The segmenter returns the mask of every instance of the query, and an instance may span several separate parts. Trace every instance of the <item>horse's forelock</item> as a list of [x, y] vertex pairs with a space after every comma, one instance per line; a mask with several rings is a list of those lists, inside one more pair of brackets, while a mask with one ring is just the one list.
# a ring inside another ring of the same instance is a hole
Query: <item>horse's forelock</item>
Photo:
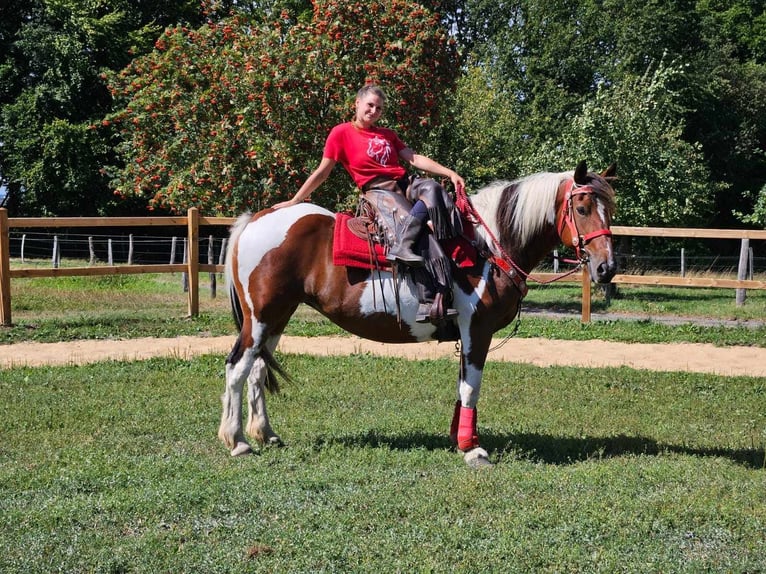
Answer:
[[606, 180], [600, 176], [593, 174], [592, 181], [590, 185], [598, 201], [602, 203], [607, 214], [610, 221], [616, 212], [616, 198], [614, 190]]

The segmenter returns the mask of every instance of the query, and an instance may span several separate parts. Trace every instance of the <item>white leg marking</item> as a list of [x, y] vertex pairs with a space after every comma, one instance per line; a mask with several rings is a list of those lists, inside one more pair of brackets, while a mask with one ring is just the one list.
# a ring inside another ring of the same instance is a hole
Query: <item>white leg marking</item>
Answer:
[[481, 382], [483, 371], [467, 364], [466, 369], [466, 380], [459, 380], [458, 389], [458, 396], [462, 406], [468, 408], [473, 408], [477, 405], [479, 398], [481, 386]]
[[[275, 434], [270, 425], [266, 407], [264, 382], [267, 375], [267, 369], [264, 359], [257, 358], [248, 378], [248, 418], [247, 433], [257, 441], [264, 444], [281, 444], [281, 439]], [[265, 345], [272, 354], [276, 348], [280, 337], [270, 337]]]
[[244, 383], [249, 373], [255, 359], [254, 349], [250, 348], [245, 350], [239, 361], [234, 365], [226, 364], [226, 381], [224, 393], [222, 397], [222, 416], [218, 436], [231, 450], [232, 455], [244, 454], [250, 451], [250, 447], [244, 437], [242, 430], [242, 394]]

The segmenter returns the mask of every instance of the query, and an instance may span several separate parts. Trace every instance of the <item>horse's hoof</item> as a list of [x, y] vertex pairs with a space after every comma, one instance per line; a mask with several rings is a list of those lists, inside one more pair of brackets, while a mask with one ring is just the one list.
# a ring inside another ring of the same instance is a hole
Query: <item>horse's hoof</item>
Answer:
[[251, 447], [247, 442], [241, 442], [236, 445], [231, 451], [231, 456], [238, 456], [245, 455], [254, 453]]
[[266, 442], [267, 446], [277, 447], [281, 447], [285, 446], [285, 444], [279, 436], [274, 435], [274, 436], [269, 437], [268, 441]]
[[469, 467], [475, 469], [489, 467], [493, 466], [489, 459], [488, 453], [483, 449], [478, 447], [469, 451], [464, 454], [464, 460]]

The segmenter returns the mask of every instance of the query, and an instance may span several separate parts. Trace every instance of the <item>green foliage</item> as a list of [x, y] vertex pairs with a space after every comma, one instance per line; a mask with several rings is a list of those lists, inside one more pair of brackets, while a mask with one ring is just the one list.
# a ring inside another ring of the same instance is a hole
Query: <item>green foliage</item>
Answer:
[[[145, 197], [151, 207], [179, 210], [198, 205], [207, 213], [232, 215], [245, 210], [256, 210], [293, 194], [320, 158], [326, 135], [334, 124], [348, 120], [355, 91], [370, 80], [380, 84], [389, 92], [388, 120], [410, 145], [417, 146], [439, 118], [440, 94], [451, 87], [457, 73], [455, 52], [437, 17], [415, 3], [405, 0], [373, 5], [329, 0], [315, 2], [311, 23], [294, 23], [287, 10], [262, 24], [239, 13], [195, 30], [184, 27], [168, 28], [155, 44], [155, 52], [136, 60], [113, 80], [113, 93], [125, 106], [111, 118], [121, 132], [120, 152], [126, 165], [114, 174], [117, 195]], [[344, 201], [351, 190], [325, 186], [312, 199], [332, 207]]]
[[735, 212], [744, 222], [761, 227], [766, 227], [766, 185], [763, 186], [757, 194], [750, 194], [755, 197], [755, 199], [752, 213], [748, 214], [744, 214]]
[[127, 0], [21, 0], [4, 9], [0, 39], [0, 175], [9, 188], [8, 206], [13, 215], [98, 215], [110, 209], [110, 196], [102, 167], [112, 159], [110, 136], [87, 128], [100, 119], [110, 110], [111, 100], [102, 75], [102, 69], [123, 67], [135, 54], [144, 51], [165, 22], [200, 15], [197, 0], [181, 0], [168, 7], [165, 2], [141, 2], [139, 7]]
[[[521, 176], [531, 169], [571, 168], [572, 149], [558, 147], [574, 121], [582, 121], [579, 147], [593, 154], [592, 164], [619, 158], [621, 207], [619, 222], [641, 226], [652, 211], [654, 221], [675, 225], [734, 226], [732, 211], [751, 213], [753, 191], [761, 188], [766, 177], [766, 101], [761, 95], [766, 87], [764, 7], [762, 2], [713, 0], [680, 2], [532, 0], [503, 2], [469, 0], [467, 27], [475, 62], [486, 69], [488, 93], [497, 94], [495, 112], [514, 116], [502, 124]], [[630, 101], [630, 92], [642, 78], [655, 74], [661, 62], [671, 62], [676, 71], [662, 86], [673, 94], [673, 108], [668, 112], [672, 122], [662, 125], [661, 110]], [[475, 174], [489, 172], [495, 178], [507, 176], [504, 166], [494, 172], [484, 157], [462, 172], [472, 181]], [[602, 122], [630, 121], [624, 128], [610, 124], [604, 138], [583, 115], [584, 110]], [[654, 185], [669, 186], [672, 177], [678, 179], [676, 198], [668, 201], [667, 190], [655, 196]], [[632, 140], [646, 128], [655, 150], [640, 151], [641, 143]], [[615, 118], [609, 119], [605, 87], [618, 102]], [[471, 83], [459, 85], [466, 94], [478, 93]], [[684, 187], [687, 183], [708, 184], [706, 189]], [[627, 115], [626, 105], [638, 104], [632, 115]], [[460, 131], [472, 130], [471, 124], [460, 123]], [[680, 197], [685, 192], [690, 200], [685, 204]]]
[[679, 67], [661, 63], [642, 77], [632, 79], [624, 78], [621, 83], [611, 86], [601, 85], [594, 98], [588, 101], [563, 133], [561, 141], [553, 141], [528, 158], [531, 168], [543, 169], [546, 165], [568, 170], [580, 159], [587, 159], [590, 165], [604, 167], [615, 161], [618, 167], [618, 181], [616, 187], [618, 198], [618, 210], [615, 223], [632, 226], [695, 226], [708, 224], [712, 212], [716, 189], [711, 186], [700, 147], [686, 142], [682, 137], [684, 129], [683, 111], [671, 86], [682, 71]]
[[[19, 0], [4, 4], [0, 27], [0, 178], [8, 186], [11, 215], [84, 215], [145, 213], [147, 203], [170, 210], [201, 204], [208, 213], [233, 213], [266, 205], [291, 193], [317, 163], [328, 127], [349, 117], [352, 94], [369, 78], [382, 82], [391, 97], [388, 119], [412, 146], [459, 170], [473, 189], [494, 179], [525, 175], [531, 169], [571, 168], [568, 149], [556, 147], [577, 121], [581, 142], [567, 136], [597, 164], [620, 157], [621, 197], [620, 221], [640, 223], [648, 209], [668, 224], [730, 226], [763, 222], [758, 194], [766, 177], [766, 17], [763, 3], [748, 0], [655, 2], [636, 0], [514, 0], [507, 2], [484, 0], [402, 0], [370, 6], [359, 1], [255, 0]], [[674, 95], [669, 124], [661, 124], [659, 110], [638, 106], [633, 116], [625, 116], [631, 89], [664, 60], [680, 70], [663, 86]], [[348, 205], [354, 195], [350, 181], [339, 169], [340, 178], [320, 189], [316, 199], [329, 207]], [[707, 190], [686, 188], [700, 210], [653, 190], [673, 176], [684, 184], [706, 178]], [[590, 121], [610, 121], [604, 107], [612, 101], [628, 126], [610, 125], [603, 142]], [[658, 148], [650, 153], [632, 139], [645, 128]], [[123, 78], [114, 81], [116, 104], [107, 88], [107, 77], [129, 65]], [[463, 68], [457, 50], [472, 59]]]
[[465, 73], [458, 82], [453, 107], [454, 127], [448, 140], [454, 167], [466, 180], [468, 188], [478, 188], [493, 180], [500, 179], [512, 180], [519, 175], [518, 161], [519, 153], [520, 105], [507, 97], [500, 80], [493, 76], [493, 70], [481, 65], [469, 65]]

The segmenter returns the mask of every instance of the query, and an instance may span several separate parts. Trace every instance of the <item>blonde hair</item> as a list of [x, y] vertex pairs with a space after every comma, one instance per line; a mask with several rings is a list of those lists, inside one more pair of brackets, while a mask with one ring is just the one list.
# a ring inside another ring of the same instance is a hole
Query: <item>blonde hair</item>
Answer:
[[364, 86], [357, 92], [356, 99], [361, 99], [367, 95], [367, 94], [372, 93], [380, 98], [385, 105], [386, 100], [386, 96], [384, 92], [381, 88], [374, 84], [368, 84]]

